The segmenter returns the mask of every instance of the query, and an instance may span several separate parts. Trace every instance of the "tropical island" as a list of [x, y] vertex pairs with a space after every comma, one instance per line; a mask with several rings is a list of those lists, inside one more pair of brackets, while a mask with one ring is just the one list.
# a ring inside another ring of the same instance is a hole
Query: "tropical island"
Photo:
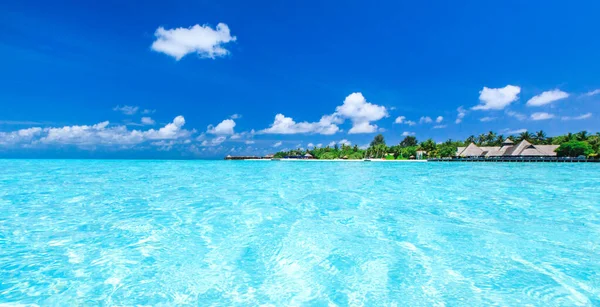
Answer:
[[[523, 132], [517, 135], [506, 136], [491, 131], [477, 136], [472, 135], [463, 140], [454, 140], [450, 139], [441, 143], [437, 143], [431, 138], [421, 142], [414, 136], [407, 136], [397, 145], [388, 146], [382, 134], [376, 135], [367, 148], [363, 150], [357, 146], [337, 145], [304, 149], [300, 148], [287, 151], [276, 152], [272, 157], [276, 159], [293, 158], [303, 158], [327, 160], [342, 159], [354, 160], [365, 159], [405, 160], [415, 159], [447, 158], [458, 157], [463, 152], [462, 156], [477, 155], [486, 155], [485, 149], [494, 147], [498, 150], [508, 145], [518, 148], [512, 144], [520, 145], [524, 150], [528, 147], [534, 149], [537, 144], [546, 151], [538, 151], [557, 157], [583, 157], [590, 160], [597, 160], [600, 155], [600, 133], [591, 134], [585, 131], [550, 137], [542, 130], [535, 133]], [[552, 153], [546, 152], [551, 149]]]

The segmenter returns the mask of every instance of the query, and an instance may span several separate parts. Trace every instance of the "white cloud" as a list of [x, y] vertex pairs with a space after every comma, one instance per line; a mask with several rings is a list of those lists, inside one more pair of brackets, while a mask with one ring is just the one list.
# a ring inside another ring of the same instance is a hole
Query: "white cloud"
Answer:
[[358, 123], [354, 123], [350, 130], [347, 132], [350, 134], [373, 133], [378, 131], [377, 130], [378, 126], [376, 125], [369, 124], [369, 122], [360, 122]]
[[331, 141], [328, 145], [329, 147], [333, 147], [337, 144], [336, 143], [335, 141]]
[[561, 120], [582, 120], [587, 119], [592, 117], [592, 113], [589, 112], [578, 116], [570, 117], [572, 116], [565, 116], [561, 117]]
[[229, 27], [223, 23], [219, 23], [215, 30], [207, 25], [201, 26], [198, 24], [188, 28], [183, 28], [167, 29], [160, 27], [156, 30], [154, 34], [156, 38], [151, 47], [153, 51], [161, 52], [173, 57], [177, 60], [179, 60], [186, 55], [192, 53], [197, 53], [200, 57], [213, 59], [227, 55], [230, 52], [224, 48], [223, 45], [236, 40], [236, 36], [231, 36]]
[[531, 98], [531, 99], [526, 102], [527, 106], [540, 106], [548, 104], [555, 101], [569, 97], [569, 94], [560, 90], [556, 89], [555, 90], [547, 91], [544, 92]]
[[319, 148], [323, 147], [323, 144], [322, 143], [318, 143], [318, 145], [317, 143], [315, 147]]
[[435, 121], [437, 122], [435, 123], [441, 123], [442, 122], [444, 118], [442, 116], [438, 116]]
[[172, 122], [157, 130], [151, 129], [145, 131], [139, 130], [130, 130], [124, 125], [109, 126], [109, 122], [105, 121], [94, 125], [75, 125], [71, 126], [42, 128], [36, 127], [10, 132], [0, 132], [0, 144], [21, 145], [28, 144], [32, 146], [57, 145], [73, 145], [82, 148], [90, 149], [98, 145], [105, 146], [132, 146], [149, 141], [160, 140], [171, 140], [188, 138], [194, 131], [186, 130], [182, 128], [185, 123], [183, 116], [177, 116]]
[[163, 127], [158, 130], [151, 129], [145, 132], [145, 137], [149, 139], [173, 139], [191, 135], [190, 132], [181, 128], [185, 124], [185, 120], [183, 116], [177, 116], [172, 122]]
[[234, 133], [234, 128], [236, 125], [235, 121], [231, 119], [226, 119], [215, 126], [211, 125], [207, 126], [207, 133], [211, 134], [222, 135], [233, 135]]
[[525, 120], [527, 117], [526, 115], [518, 112], [508, 110], [505, 112], [508, 116], [513, 117], [521, 121]]
[[279, 147], [283, 144], [282, 143], [280, 140], [278, 143], [277, 141], [274, 145], [273, 143], [273, 147]]
[[415, 132], [412, 132], [406, 131], [402, 133], [402, 136], [414, 136], [415, 134]]
[[436, 125], [432, 127], [435, 129], [442, 129], [447, 127], [447, 125]]
[[516, 101], [521, 90], [519, 86], [508, 85], [502, 88], [492, 88], [484, 87], [480, 93], [479, 99], [481, 103], [471, 108], [474, 110], [502, 110], [513, 102]]
[[155, 123], [155, 122], [152, 118], [148, 117], [142, 117], [141, 119], [141, 123], [145, 125], [154, 125]]
[[350, 146], [351, 144], [351, 142], [346, 139], [343, 139], [339, 141], [338, 144], [343, 145]]
[[397, 124], [405, 124], [411, 126], [417, 125], [416, 124], [416, 122], [409, 120], [407, 120], [405, 116], [400, 116], [396, 118], [394, 123]]
[[457, 117], [455, 121], [456, 125], [457, 124], [461, 123], [463, 119], [466, 115], [466, 111], [461, 105], [458, 109], [457, 107], [457, 113], [458, 111]]
[[295, 122], [291, 117], [287, 117], [282, 114], [277, 114], [273, 123], [270, 127], [259, 131], [259, 133], [268, 134], [297, 134], [301, 133], [308, 134], [315, 134], [331, 135], [341, 130], [337, 125], [343, 123], [345, 119], [351, 119], [353, 127], [348, 131], [349, 134], [360, 133], [370, 133], [378, 131], [378, 126], [370, 123], [379, 120], [388, 115], [385, 107], [377, 105], [367, 102], [361, 93], [353, 93], [345, 98], [344, 103], [340, 106], [336, 107], [336, 111], [332, 114], [322, 116], [319, 122]]
[[238, 114], [234, 114], [229, 117], [232, 119], [238, 119], [242, 117], [242, 115]]
[[589, 97], [594, 96], [598, 94], [600, 94], [600, 89], [596, 89], [596, 90], [591, 91], [583, 94], [583, 96], [585, 96]]
[[31, 127], [33, 128], [21, 129], [16, 131], [8, 132], [0, 132], [0, 145], [9, 145], [31, 143], [34, 139], [34, 138], [38, 136], [43, 132], [42, 128], [38, 127]]
[[372, 133], [377, 131], [377, 125], [370, 124], [370, 122], [377, 121], [389, 115], [388, 114], [386, 108], [366, 101], [365, 97], [360, 92], [355, 92], [346, 97], [342, 105], [336, 108], [336, 112], [333, 116], [338, 115], [351, 120], [353, 125], [351, 129], [347, 132], [350, 134], [365, 133]]
[[424, 116], [419, 119], [419, 123], [431, 123], [434, 121], [428, 116]]
[[150, 109], [144, 109], [142, 112], [142, 114], [152, 114], [156, 112], [156, 110]]
[[309, 143], [307, 146], [307, 148], [311, 148], [315, 147], [313, 143]]
[[296, 123], [291, 117], [287, 117], [282, 114], [277, 114], [273, 123], [269, 128], [260, 131], [260, 133], [269, 134], [295, 134], [304, 133], [308, 134], [313, 133], [328, 135], [334, 134], [339, 131], [339, 127], [335, 124], [336, 120], [333, 116], [323, 116], [319, 122], [304, 122]]
[[479, 119], [482, 122], [487, 122], [492, 121], [496, 119], [496, 117], [483, 117]]
[[139, 107], [137, 106], [133, 106], [126, 105], [122, 106], [115, 106], [112, 111], [116, 111], [121, 112], [126, 115], [132, 115], [136, 113], [139, 109]]
[[546, 120], [551, 119], [555, 117], [555, 115], [549, 113], [543, 112], [537, 112], [530, 115], [531, 119], [536, 121], [541, 120]]
[[254, 144], [256, 142], [252, 140], [247, 140], [246, 139], [245, 144], [249, 144], [247, 145], [251, 144]]

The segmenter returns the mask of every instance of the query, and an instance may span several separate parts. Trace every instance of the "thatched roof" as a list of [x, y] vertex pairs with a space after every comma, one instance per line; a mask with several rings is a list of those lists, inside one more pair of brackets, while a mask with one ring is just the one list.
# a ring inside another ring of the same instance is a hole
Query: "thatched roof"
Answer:
[[473, 143], [470, 143], [460, 154], [459, 152], [459, 156], [467, 157], [480, 156], [484, 153], [483, 150], [478, 147]]
[[505, 156], [556, 156], [555, 150], [559, 145], [533, 145], [525, 139], [516, 145], [512, 145], [512, 143], [508, 143], [505, 141], [501, 147], [496, 146], [494, 147], [489, 146], [483, 147], [479, 147], [472, 143], [466, 147], [458, 147], [457, 154], [459, 156], [465, 157], [482, 156], [490, 157]]
[[514, 145], [514, 143], [511, 139], [507, 138], [502, 142], [503, 147], [505, 145]]
[[549, 156], [555, 156], [558, 154], [554, 151], [560, 146], [558, 145], [534, 145], [538, 150], [544, 153]]

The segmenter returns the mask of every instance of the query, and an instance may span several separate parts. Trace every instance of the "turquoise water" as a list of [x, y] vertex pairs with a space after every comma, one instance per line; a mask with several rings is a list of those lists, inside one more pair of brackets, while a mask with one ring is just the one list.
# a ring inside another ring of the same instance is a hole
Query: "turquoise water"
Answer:
[[0, 302], [43, 305], [168, 306], [181, 304], [226, 306], [268, 305], [343, 306], [600, 306], [600, 164], [357, 163], [326, 162], [196, 161], [0, 160]]

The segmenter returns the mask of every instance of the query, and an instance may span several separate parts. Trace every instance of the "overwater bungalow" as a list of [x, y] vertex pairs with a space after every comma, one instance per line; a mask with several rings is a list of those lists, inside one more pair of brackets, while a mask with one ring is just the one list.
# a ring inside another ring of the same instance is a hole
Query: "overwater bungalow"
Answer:
[[502, 146], [478, 146], [471, 142], [467, 147], [457, 147], [456, 157], [480, 157], [484, 158], [501, 157], [556, 157], [556, 152], [555, 151], [560, 145], [534, 145], [526, 140], [524, 140], [515, 145], [513, 141], [507, 138], [503, 141]]

